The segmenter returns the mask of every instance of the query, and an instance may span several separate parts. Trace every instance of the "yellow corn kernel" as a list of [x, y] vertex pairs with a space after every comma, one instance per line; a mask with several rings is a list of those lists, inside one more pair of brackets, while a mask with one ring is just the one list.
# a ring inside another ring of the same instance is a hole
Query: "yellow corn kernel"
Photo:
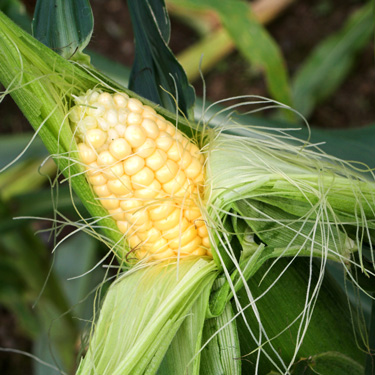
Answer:
[[137, 155], [145, 159], [146, 158], [152, 155], [155, 151], [157, 146], [154, 140], [147, 138], [143, 144], [139, 147], [135, 148], [135, 151]]
[[88, 145], [93, 147], [96, 149], [100, 148], [106, 141], [107, 136], [105, 132], [100, 129], [92, 129], [86, 132], [86, 141]]
[[155, 172], [155, 176], [160, 183], [166, 183], [172, 180], [176, 175], [179, 169], [179, 166], [173, 161], [169, 159], [168, 159], [164, 165]]
[[125, 217], [131, 224], [140, 225], [147, 223], [150, 219], [149, 218], [148, 212], [144, 209], [139, 209], [131, 213], [125, 213]]
[[125, 217], [124, 220], [120, 220], [117, 221], [117, 225], [122, 234], [128, 234], [129, 228], [130, 226], [128, 222], [126, 220], [125, 222]]
[[117, 161], [115, 157], [112, 155], [110, 151], [102, 151], [98, 156], [97, 162], [98, 166], [102, 168], [102, 173], [109, 179], [113, 179], [120, 178], [124, 173], [124, 168], [122, 163]]
[[154, 225], [156, 229], [163, 230], [167, 230], [179, 225], [181, 214], [181, 210], [177, 208], [175, 208], [170, 215], [169, 215], [165, 218], [160, 220], [154, 221]]
[[119, 198], [116, 196], [112, 194], [108, 196], [101, 198], [100, 199], [101, 204], [108, 210], [112, 210], [117, 209], [120, 205]]
[[121, 209], [126, 213], [130, 213], [134, 212], [141, 207], [142, 207], [142, 203], [139, 200], [130, 198], [128, 199], [121, 200], [120, 205]]
[[150, 247], [150, 251], [154, 254], [162, 253], [168, 250], [169, 250], [167, 240], [161, 237], [156, 242], [152, 244], [151, 242]]
[[143, 105], [138, 99], [132, 98], [128, 100], [127, 106], [130, 111], [136, 113], [142, 113], [143, 111]]
[[163, 219], [170, 215], [175, 208], [175, 204], [174, 202], [169, 200], [170, 201], [161, 201], [155, 206], [151, 206], [149, 209], [150, 216], [153, 221], [155, 221]]
[[169, 240], [171, 240], [175, 238], [178, 238], [190, 225], [189, 221], [184, 217], [178, 224], [177, 226], [173, 227], [173, 228], [162, 232], [163, 237]]
[[138, 172], [132, 176], [131, 175], [131, 180], [133, 188], [136, 189], [144, 188], [149, 186], [153, 181], [155, 176], [152, 170], [147, 167], [144, 167]]
[[201, 237], [197, 236], [195, 238], [180, 248], [179, 249], [181, 254], [189, 254], [193, 251], [195, 251], [198, 246], [201, 245], [202, 241]]
[[162, 167], [166, 162], [168, 159], [167, 154], [162, 150], [157, 149], [157, 150], [145, 160], [147, 166], [151, 168], [152, 170], [156, 171]]
[[126, 175], [131, 176], [135, 174], [141, 170], [144, 167], [145, 163], [144, 159], [137, 155], [133, 155], [124, 161], [124, 170]]
[[86, 109], [78, 105], [72, 109], [69, 118], [76, 132], [81, 162], [86, 165], [88, 180], [101, 203], [116, 222], [120, 232], [126, 236], [132, 254], [139, 259], [151, 260], [164, 259], [174, 256], [199, 255], [212, 256], [207, 229], [198, 205], [198, 195], [204, 182], [204, 157], [197, 146], [190, 142], [187, 137], [150, 107], [144, 105], [137, 99], [131, 98], [122, 92], [113, 94], [90, 91], [80, 100], [91, 105]]
[[123, 221], [125, 220], [125, 216], [121, 208], [120, 207], [118, 208], [113, 210], [109, 210], [109, 213], [114, 220], [119, 221]]
[[155, 139], [159, 136], [160, 132], [159, 128], [155, 122], [154, 121], [147, 118], [145, 118], [142, 122], [141, 124], [146, 133], [149, 138]]
[[[145, 131], [142, 127], [137, 124], [130, 124], [132, 125], [128, 125], [125, 131], [124, 137], [132, 147], [137, 148], [135, 147], [140, 147], [145, 141], [147, 136]], [[128, 118], [128, 123], [129, 121], [129, 116]]]
[[161, 188], [161, 184], [157, 181], [159, 180], [154, 179], [146, 188], [142, 188], [138, 189], [134, 192], [134, 196], [142, 200], [147, 200], [149, 201], [157, 197], [157, 196], [160, 192]]
[[128, 194], [133, 191], [130, 178], [126, 175], [124, 175], [116, 179], [109, 180], [107, 183], [108, 188], [110, 192], [118, 196], [124, 196]]
[[90, 147], [83, 143], [79, 143], [81, 144], [78, 144], [78, 149], [80, 154], [81, 160], [84, 164], [89, 164], [95, 161], [97, 157], [97, 156], [91, 147]]
[[192, 156], [192, 160], [188, 167], [185, 170], [186, 176], [191, 179], [193, 179], [197, 177], [198, 175], [202, 173], [202, 165], [197, 158], [193, 157]]
[[150, 229], [145, 231], [138, 234], [139, 238], [146, 243], [150, 242], [151, 243], [155, 243], [160, 237], [161, 239], [161, 232], [157, 229], [155, 227], [151, 227]]
[[119, 138], [110, 143], [109, 150], [109, 151], [115, 159], [121, 160], [125, 159], [127, 156], [131, 155], [132, 151], [131, 147], [127, 141], [123, 138]]
[[87, 177], [90, 184], [95, 186], [96, 185], [104, 185], [107, 181], [107, 177], [106, 179], [102, 173], [96, 173], [92, 175]]
[[159, 135], [156, 139], [155, 141], [158, 148], [166, 152], [170, 149], [174, 141], [173, 140], [173, 139], [167, 132], [161, 131]]
[[170, 181], [166, 183], [162, 184], [163, 190], [168, 194], [173, 195], [179, 191], [183, 186], [185, 183], [187, 178], [185, 173], [183, 171], [179, 170], [174, 178]]
[[131, 112], [128, 114], [127, 121], [127, 125], [129, 126], [136, 125], [134, 126], [139, 126], [141, 124], [142, 120], [142, 116], [138, 113]]
[[208, 235], [207, 237], [203, 237], [202, 239], [202, 243], [205, 248], [210, 248], [210, 243]]
[[106, 197], [112, 194], [108, 188], [107, 184], [102, 184], [104, 185], [94, 185], [93, 188], [94, 191], [98, 197]]
[[183, 246], [192, 241], [197, 235], [197, 229], [193, 226], [191, 226], [185, 230], [181, 235], [180, 237], [177, 237], [173, 239], [168, 242], [169, 246], [173, 249], [178, 249], [178, 247]]

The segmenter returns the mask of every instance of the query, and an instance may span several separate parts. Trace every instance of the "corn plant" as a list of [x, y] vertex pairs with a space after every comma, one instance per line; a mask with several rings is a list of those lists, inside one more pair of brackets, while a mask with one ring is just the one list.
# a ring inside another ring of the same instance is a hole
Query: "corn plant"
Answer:
[[[193, 114], [194, 95], [185, 75], [167, 45], [170, 30], [166, 13], [161, 3], [150, 1], [129, 1], [137, 40], [147, 40], [137, 45], [136, 61], [130, 79], [130, 90], [93, 68], [83, 50], [91, 35], [92, 28], [72, 23], [63, 11], [79, 12], [80, 6], [89, 11], [89, 3], [84, 1], [50, 10], [61, 23], [67, 22], [67, 33], [53, 33], [38, 23], [46, 10], [39, 1], [34, 22], [36, 33], [42, 43], [12, 23], [4, 14], [0, 13], [0, 80], [5, 88], [2, 97], [10, 93], [44, 143], [59, 169], [58, 181], [64, 181], [80, 199], [88, 213], [76, 207], [79, 216], [74, 231], [84, 231], [105, 244], [117, 260], [117, 275], [94, 316], [77, 365], [76, 374], [297, 374], [307, 371], [360, 374], [364, 372], [365, 352], [371, 350], [367, 329], [357, 324], [360, 319], [325, 272], [328, 262], [336, 262], [359, 289], [359, 276], [374, 277], [375, 182], [371, 169], [326, 154], [316, 145], [296, 137], [286, 129], [264, 128], [240, 122], [243, 118], [232, 113], [238, 108], [259, 104], [292, 110], [287, 105], [260, 97], [244, 97], [241, 104], [225, 108], [213, 104], [204, 108], [202, 117], [195, 122]], [[163, 71], [166, 62], [171, 63], [171, 71]]]

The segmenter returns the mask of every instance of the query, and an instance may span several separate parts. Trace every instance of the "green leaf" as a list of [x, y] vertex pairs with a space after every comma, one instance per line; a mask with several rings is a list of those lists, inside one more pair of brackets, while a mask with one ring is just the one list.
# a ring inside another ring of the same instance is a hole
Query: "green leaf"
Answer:
[[355, 61], [356, 56], [362, 48], [366, 46], [373, 34], [373, 30], [374, 18], [372, 12], [373, 5], [370, 2], [352, 15], [345, 24], [343, 28], [320, 43], [306, 60], [294, 77], [292, 86], [293, 90], [293, 97], [295, 108], [306, 117], [310, 115], [316, 105], [334, 93], [347, 76]]
[[[95, 267], [97, 262], [100, 258], [99, 249], [100, 251], [99, 243], [92, 237], [82, 232], [81, 231], [68, 239], [58, 247], [54, 263], [55, 274], [60, 280], [60, 284], [70, 304], [73, 308], [74, 314], [78, 316], [82, 319], [90, 319], [92, 316], [92, 308], [95, 295], [92, 291], [102, 282], [105, 276], [105, 270], [101, 266]], [[89, 270], [89, 274], [81, 277]]]
[[173, 112], [176, 112], [176, 101], [179, 110], [188, 117], [192, 117], [195, 98], [194, 89], [189, 84], [185, 72], [174, 56], [168, 45], [170, 30], [169, 20], [163, 0], [128, 0], [129, 9], [131, 14], [135, 39], [135, 58], [130, 78], [129, 88], [144, 97], [156, 103]]
[[292, 105], [291, 91], [288, 80], [288, 76], [285, 64], [279, 48], [263, 26], [257, 20], [250, 10], [246, 2], [239, 0], [224, 0], [220, 1], [212, 0], [172, 0], [177, 4], [190, 7], [209, 8], [214, 9], [219, 15], [224, 28], [225, 28], [240, 52], [248, 59], [250, 63], [263, 70], [265, 74], [269, 90], [272, 96], [277, 100], [288, 105]]
[[375, 168], [375, 149], [373, 145], [373, 141], [375, 138], [375, 125], [372, 124], [368, 126], [359, 128], [335, 130], [326, 129], [326, 130], [316, 128], [312, 130], [312, 141], [315, 142], [325, 142], [321, 147], [324, 151], [345, 160], [363, 163], [371, 168]]
[[292, 374], [295, 375], [311, 375], [315, 374], [334, 375], [363, 375], [364, 371], [364, 367], [360, 364], [349, 357], [338, 352], [325, 352], [311, 357], [307, 359], [303, 359], [298, 362], [297, 366], [293, 369]]
[[[261, 336], [262, 350], [259, 364], [260, 374], [266, 374], [273, 370], [284, 374], [286, 366], [302, 357], [306, 358], [323, 352], [336, 351], [359, 363], [364, 363], [364, 354], [359, 346], [362, 342], [357, 342], [353, 333], [355, 329], [349, 313], [346, 297], [334, 281], [326, 273], [315, 305], [309, 307], [314, 309], [312, 317], [308, 316], [312, 310], [306, 310], [306, 297], [311, 298], [311, 292], [317, 284], [320, 266], [305, 259], [296, 259], [290, 264], [290, 260], [281, 259], [270, 268], [270, 263], [263, 265], [259, 271], [248, 283], [254, 299], [264, 294], [256, 303], [257, 311], [257, 317], [249, 306], [244, 313], [248, 326], [241, 316], [237, 321], [240, 339], [243, 369], [244, 373], [254, 373], [259, 345], [249, 335], [248, 327], [252, 328], [255, 338], [259, 338], [259, 318], [270, 341], [263, 335]], [[307, 320], [302, 321], [301, 311], [308, 313], [302, 318], [310, 319], [309, 326], [296, 358], [294, 358], [297, 340], [303, 332], [297, 332], [301, 322], [303, 327]], [[237, 293], [242, 306], [246, 306], [249, 300], [246, 292], [243, 288]], [[266, 358], [265, 353], [269, 354], [279, 368], [278, 369]], [[309, 281], [311, 276], [310, 291], [307, 296]], [[276, 357], [279, 353], [284, 364]], [[272, 351], [270, 343], [276, 351]], [[274, 283], [279, 276], [278, 282]]]
[[32, 25], [34, 37], [65, 58], [70, 59], [74, 56], [80, 56], [83, 50], [89, 42], [93, 31], [94, 20], [89, 0], [38, 0], [36, 6]]

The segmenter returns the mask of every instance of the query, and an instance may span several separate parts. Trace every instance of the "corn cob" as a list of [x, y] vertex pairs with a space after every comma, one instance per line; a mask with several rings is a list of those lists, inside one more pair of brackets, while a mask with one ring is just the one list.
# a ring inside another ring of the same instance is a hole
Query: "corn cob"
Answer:
[[112, 94], [89, 90], [85, 95], [76, 98], [76, 105], [72, 108], [69, 117], [75, 131], [81, 162], [85, 164], [88, 180], [101, 203], [116, 222], [119, 229], [126, 237], [130, 248], [137, 258], [151, 260], [190, 255], [212, 256], [207, 229], [198, 204], [199, 195], [204, 181], [204, 157], [197, 146], [190, 141], [178, 130], [150, 107], [142, 104], [139, 100], [122, 93]]

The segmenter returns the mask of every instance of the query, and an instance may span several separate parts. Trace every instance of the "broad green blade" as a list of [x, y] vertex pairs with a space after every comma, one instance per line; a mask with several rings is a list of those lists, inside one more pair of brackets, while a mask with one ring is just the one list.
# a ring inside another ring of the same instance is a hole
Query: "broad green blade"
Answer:
[[310, 357], [306, 359], [302, 358], [294, 367], [291, 373], [293, 375], [313, 375], [317, 374], [332, 375], [364, 375], [364, 368], [361, 364], [342, 354], [337, 352], [326, 352], [319, 354]]
[[334, 93], [339, 86], [347, 76], [355, 61], [356, 56], [367, 44], [373, 35], [374, 16], [373, 13], [373, 4], [369, 2], [350, 17], [343, 28], [320, 43], [306, 60], [293, 79], [293, 97], [295, 108], [306, 117], [310, 115], [316, 105]]
[[257, 21], [251, 12], [246, 2], [239, 0], [224, 0], [220, 1], [212, 0], [172, 0], [177, 4], [188, 7], [209, 8], [214, 9], [219, 15], [223, 26], [231, 37], [239, 50], [249, 61], [253, 65], [264, 70], [269, 91], [276, 100], [288, 105], [292, 105], [291, 92], [288, 80], [288, 76], [284, 61], [279, 48], [263, 26]]
[[89, 0], [38, 0], [36, 6], [32, 24], [34, 37], [66, 59], [70, 59], [74, 56], [79, 58], [83, 50], [89, 42], [93, 31], [94, 21], [92, 11]]
[[[257, 311], [264, 331], [261, 337], [259, 331], [259, 321], [254, 314], [251, 305], [244, 312], [247, 322], [247, 326], [241, 316], [237, 321], [239, 329], [243, 369], [244, 373], [253, 373], [258, 365], [260, 375], [267, 374], [272, 370], [276, 372], [285, 373], [287, 367], [302, 358], [306, 358], [323, 352], [336, 351], [363, 365], [365, 354], [359, 346], [364, 344], [360, 341], [356, 341], [353, 333], [355, 329], [349, 313], [346, 297], [331, 278], [325, 275], [316, 303], [311, 293], [317, 285], [320, 272], [319, 265], [303, 259], [295, 259], [291, 265], [288, 259], [281, 259], [270, 268], [270, 263], [263, 266], [259, 271], [248, 283], [254, 299], [266, 292], [256, 303]], [[246, 291], [243, 289], [237, 293], [242, 306], [246, 306], [249, 300]], [[303, 333], [303, 329], [308, 322], [309, 324], [304, 340], [297, 354], [295, 352]], [[252, 330], [257, 342], [249, 337], [249, 326]], [[313, 305], [305, 305], [310, 299]], [[261, 353], [257, 363], [257, 356], [260, 349]], [[266, 356], [266, 352], [270, 356], [270, 360]], [[279, 278], [275, 285], [272, 284]], [[267, 337], [271, 340], [269, 344]], [[270, 344], [274, 347], [272, 351]], [[300, 314], [305, 311], [305, 315]]]
[[185, 72], [174, 56], [168, 45], [170, 31], [169, 18], [163, 0], [130, 0], [128, 3], [132, 19], [136, 45], [135, 58], [130, 78], [129, 87], [133, 91], [157, 104], [159, 104], [170, 111], [175, 112], [179, 110], [186, 116], [191, 118], [193, 114], [193, 109], [195, 98], [194, 89], [189, 84]]

